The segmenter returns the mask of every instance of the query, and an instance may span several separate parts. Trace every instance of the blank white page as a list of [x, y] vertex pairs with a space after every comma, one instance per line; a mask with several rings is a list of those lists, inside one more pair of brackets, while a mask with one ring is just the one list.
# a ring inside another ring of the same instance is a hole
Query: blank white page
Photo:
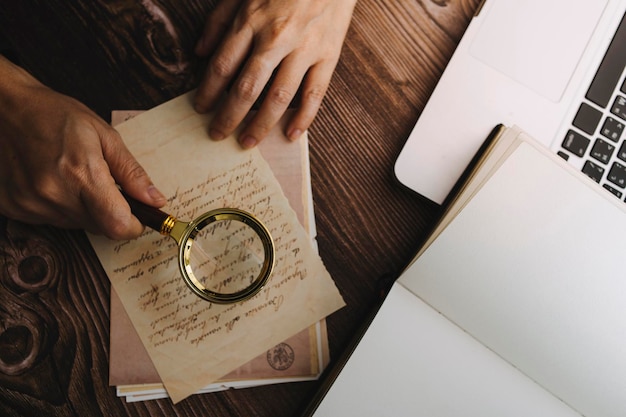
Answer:
[[401, 283], [447, 317], [581, 413], [590, 416], [625, 416], [626, 411], [626, 216], [623, 205], [588, 179], [554, 161], [557, 157], [523, 142], [431, 246], [400, 278]]
[[439, 314], [403, 287], [396, 283], [361, 341], [314, 415], [318, 417], [404, 417], [526, 417], [530, 416], [575, 417], [579, 415]]

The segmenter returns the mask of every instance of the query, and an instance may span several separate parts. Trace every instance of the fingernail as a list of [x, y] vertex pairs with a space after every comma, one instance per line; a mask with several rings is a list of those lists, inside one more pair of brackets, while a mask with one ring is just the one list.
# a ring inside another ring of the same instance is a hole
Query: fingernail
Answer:
[[210, 128], [209, 133], [210, 138], [216, 141], [222, 140], [224, 138], [224, 134], [220, 131], [215, 129], [211, 129]]
[[248, 149], [253, 147], [257, 145], [257, 140], [253, 137], [249, 135], [247, 135], [240, 139], [240, 143], [243, 148]]
[[167, 200], [166, 199], [166, 198], [154, 185], [150, 185], [147, 190], [149, 195], [155, 202], [159, 202]]
[[292, 129], [289, 133], [288, 135], [288, 139], [292, 141], [294, 141], [298, 139], [302, 134], [303, 133], [302, 130], [298, 129]]

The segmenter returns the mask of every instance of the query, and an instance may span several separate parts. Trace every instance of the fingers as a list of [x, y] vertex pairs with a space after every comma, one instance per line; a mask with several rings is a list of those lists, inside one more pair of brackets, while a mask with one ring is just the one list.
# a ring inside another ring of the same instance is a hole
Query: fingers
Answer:
[[[201, 113], [212, 109], [220, 99], [223, 92], [230, 86], [228, 94], [213, 118], [209, 131], [210, 138], [220, 140], [233, 133], [246, 116], [261, 94], [272, 77], [275, 68], [282, 65], [268, 92], [270, 98], [263, 101], [262, 116], [251, 123], [254, 128], [239, 136], [239, 141], [245, 149], [253, 147], [264, 137], [280, 118], [293, 98], [309, 65], [288, 57], [287, 62], [281, 63], [287, 54], [289, 43], [280, 41], [289, 37], [290, 30], [272, 32], [272, 36], [255, 34], [252, 24], [239, 23], [231, 29], [220, 47], [209, 62], [206, 75], [198, 89], [195, 101], [196, 110]], [[279, 44], [284, 44], [286, 48], [275, 47]]]
[[[223, 104], [219, 111], [217, 111], [210, 125], [209, 134], [212, 139], [219, 140], [233, 133], [237, 127], [244, 119], [261, 93], [272, 74], [273, 64], [259, 57], [258, 59], [250, 60], [244, 68], [241, 76], [237, 78]], [[240, 135], [239, 140], [242, 145], [246, 148], [254, 147], [265, 135], [256, 137], [249, 135]], [[275, 89], [274, 92], [282, 99], [287, 99], [287, 105], [293, 95], [287, 88], [279, 90]], [[297, 84], [293, 89], [294, 93], [297, 88]]]
[[157, 188], [152, 182], [148, 174], [130, 152], [121, 139], [118, 133], [112, 130], [102, 143], [103, 156], [109, 168], [111, 176], [129, 195], [145, 203], [156, 207], [160, 207], [166, 204], [166, 198]]
[[[245, 27], [240, 30], [234, 31], [230, 31], [223, 43], [213, 55], [208, 64], [205, 76], [198, 88], [195, 99], [195, 109], [200, 113], [204, 113], [211, 110], [220, 98], [223, 91], [225, 91], [230, 82], [234, 79], [248, 54], [252, 44], [253, 38], [253, 33], [249, 27]], [[221, 139], [221, 136], [214, 139]]]
[[321, 105], [322, 99], [327, 90], [342, 47], [354, 6], [356, 0], [346, 0], [339, 2], [324, 0], [312, 3], [304, 0], [266, 0], [262, 2], [246, 1], [220, 2], [213, 15], [206, 21], [213, 28], [206, 28], [197, 46], [196, 53], [211, 55], [205, 75], [198, 89], [195, 103], [197, 112], [216, 110], [208, 132], [212, 139], [219, 140], [233, 133], [246, 117], [255, 102], [260, 101], [259, 111], [250, 118], [250, 122], [238, 134], [239, 143], [245, 148], [253, 147], [261, 141], [279, 121], [300, 87], [303, 91], [300, 107], [288, 124], [286, 133], [291, 140], [297, 139], [312, 123]]
[[[302, 100], [299, 104], [299, 108], [295, 116], [296, 124], [287, 129], [287, 133], [293, 133], [293, 139], [300, 137], [303, 131], [308, 128], [319, 108], [325, 90], [324, 83], [330, 81], [317, 78], [311, 79], [311, 74], [307, 75], [308, 65], [306, 61], [297, 57], [297, 55], [292, 55], [282, 62], [264, 97], [260, 108], [240, 134], [238, 140], [243, 148], [251, 148], [261, 141], [279, 121], [284, 114], [297, 93], [302, 79], [306, 76], [306, 79], [314, 84], [321, 83], [318, 87], [321, 92], [320, 99], [317, 103], [312, 102], [313, 95], [308, 93], [306, 89], [309, 82], [304, 85]], [[303, 114], [309, 114], [313, 117], [304, 117]], [[297, 115], [304, 111], [302, 116]]]
[[[136, 237], [142, 232], [142, 226], [132, 221], [130, 210], [124, 210], [124, 204], [117, 204], [110, 189], [119, 194], [108, 172], [106, 164], [102, 163], [100, 168], [92, 168], [91, 171], [107, 174], [95, 179], [95, 184], [91, 184], [87, 181], [83, 182], [87, 175], [82, 174], [60, 177], [54, 172], [48, 172], [48, 175], [16, 178], [16, 183], [12, 185], [4, 184], [0, 186], [2, 201], [1, 211], [8, 217], [28, 224], [46, 224], [60, 228], [83, 229], [96, 234], [104, 234], [112, 238], [121, 239]], [[13, 173], [19, 173], [19, 167], [13, 167]], [[77, 185], [76, 177], [81, 177], [81, 185]]]
[[[257, 145], [279, 121], [298, 92], [302, 79], [301, 95], [297, 110], [288, 124], [285, 133], [290, 140], [297, 140], [309, 128], [318, 112], [331, 80], [336, 63], [334, 60], [325, 60], [309, 68], [307, 60], [301, 59], [297, 54], [293, 54], [282, 62], [276, 75], [270, 85], [259, 110], [239, 135], [238, 140], [243, 148], [251, 148]], [[239, 124], [246, 115], [255, 100], [243, 100], [237, 95], [229, 96], [222, 110], [215, 116], [210, 130], [222, 128], [222, 118], [227, 119], [235, 114], [235, 119]]]
[[131, 212], [128, 204], [114, 183], [111, 182], [106, 184], [101, 184], [96, 188], [85, 188], [81, 196], [81, 200], [93, 224], [88, 226], [97, 233], [101, 233], [110, 238], [116, 240], [120, 240], [131, 239], [139, 236], [143, 231], [144, 227], [139, 221]]
[[204, 27], [203, 32], [195, 47], [195, 53], [201, 57], [207, 57], [214, 53], [217, 48], [219, 41], [230, 26], [233, 19], [240, 5], [241, 0], [220, 1], [213, 12], [209, 14]]
[[[234, 33], [226, 41], [210, 62], [207, 69], [207, 75], [199, 87], [195, 100], [196, 110], [200, 112], [208, 111], [220, 100], [222, 92], [230, 85], [228, 94], [213, 118], [209, 131], [209, 136], [215, 140], [220, 140], [233, 133], [246, 116], [264, 89], [271, 77], [274, 70], [279, 64], [284, 54], [272, 49], [264, 53], [252, 53], [252, 57], [248, 59], [249, 51], [253, 42], [253, 33], [250, 27], [245, 26], [239, 31]], [[282, 114], [298, 89], [299, 81], [306, 70], [304, 66], [299, 75], [295, 77], [287, 71], [283, 71], [278, 77], [279, 81], [270, 91], [275, 105], [273, 113], [278, 109], [282, 109]], [[268, 133], [260, 126], [261, 135], [241, 135], [239, 141], [246, 148], [252, 147]], [[269, 126], [264, 128], [270, 128], [276, 123], [277, 119]], [[238, 75], [239, 67], [243, 68]]]
[[292, 141], [296, 140], [302, 136], [303, 132], [307, 130], [313, 122], [319, 110], [331, 80], [335, 65], [335, 63], [326, 63], [312, 67], [305, 78], [299, 107], [297, 111], [288, 123], [286, 130], [287, 137]]
[[[162, 207], [167, 201], [165, 197], [152, 182], [148, 174], [125, 146], [118, 133], [112, 129], [102, 141], [103, 156], [108, 166], [109, 176], [102, 174], [107, 171], [104, 167], [96, 171], [94, 175], [102, 177], [92, 181], [101, 185], [97, 188], [87, 189], [83, 196], [83, 200], [88, 209], [99, 221], [99, 226], [107, 236], [116, 239], [126, 239], [138, 236], [142, 232], [143, 227], [131, 212], [128, 204], [118, 189], [117, 184], [127, 193], [138, 200], [155, 207]], [[89, 192], [92, 190], [98, 191], [95, 193]]]

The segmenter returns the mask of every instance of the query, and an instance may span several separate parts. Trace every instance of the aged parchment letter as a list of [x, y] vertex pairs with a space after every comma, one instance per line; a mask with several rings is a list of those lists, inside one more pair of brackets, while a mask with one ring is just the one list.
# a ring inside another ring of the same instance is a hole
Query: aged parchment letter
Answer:
[[195, 296], [182, 282], [175, 259], [176, 251], [172, 240], [148, 229], [139, 239], [125, 242], [114, 242], [98, 236], [89, 237], [110, 279], [150, 356], [172, 400], [178, 402], [294, 334], [327, 316], [344, 305], [340, 295], [268, 166], [257, 150], [242, 150], [232, 137], [218, 142], [210, 140], [206, 132], [210, 116], [198, 114], [192, 109], [190, 92], [124, 123], [117, 128], [130, 149], [171, 202], [165, 209], [181, 219], [190, 220], [206, 210], [222, 207], [236, 207], [252, 212], [268, 226], [276, 242], [276, 262], [275, 271], [264, 289], [250, 300], [232, 305], [211, 304]]

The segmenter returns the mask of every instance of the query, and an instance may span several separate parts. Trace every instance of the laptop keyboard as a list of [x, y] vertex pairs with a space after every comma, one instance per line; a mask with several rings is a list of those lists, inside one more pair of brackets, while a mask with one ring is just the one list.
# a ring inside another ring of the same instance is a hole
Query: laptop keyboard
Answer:
[[626, 14], [622, 19], [621, 23], [575, 116], [571, 127], [566, 134], [558, 154], [566, 160], [574, 157], [583, 158], [582, 171], [622, 201], [626, 201], [626, 81], [625, 77], [626, 57]]

